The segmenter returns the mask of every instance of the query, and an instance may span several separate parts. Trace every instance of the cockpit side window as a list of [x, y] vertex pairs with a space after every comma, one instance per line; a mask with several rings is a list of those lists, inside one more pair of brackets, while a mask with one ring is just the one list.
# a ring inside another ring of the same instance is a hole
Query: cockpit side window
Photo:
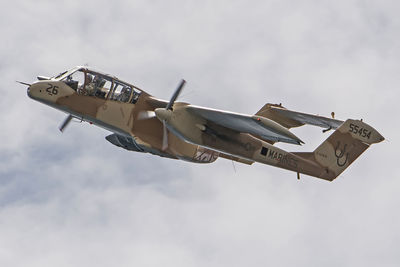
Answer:
[[123, 102], [128, 102], [131, 96], [132, 90], [131, 86], [128, 85], [120, 82], [118, 81], [114, 81], [114, 87], [111, 95], [109, 99], [112, 100]]
[[135, 104], [138, 100], [140, 96], [141, 92], [142, 91], [140, 91], [135, 88], [133, 91], [133, 95], [131, 101], [129, 101], [133, 104]]

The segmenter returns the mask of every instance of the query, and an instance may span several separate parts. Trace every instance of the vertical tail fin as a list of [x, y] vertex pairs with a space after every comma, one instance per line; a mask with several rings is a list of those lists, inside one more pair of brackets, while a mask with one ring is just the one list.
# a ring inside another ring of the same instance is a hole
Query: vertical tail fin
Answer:
[[307, 174], [331, 181], [335, 179], [339, 175], [354, 161], [372, 144], [380, 142], [384, 140], [384, 137], [372, 127], [365, 123], [359, 120], [348, 119], [332, 134], [312, 153], [293, 153], [301, 157], [315, 162], [322, 167], [321, 169], [312, 171], [312, 173], [307, 173]]

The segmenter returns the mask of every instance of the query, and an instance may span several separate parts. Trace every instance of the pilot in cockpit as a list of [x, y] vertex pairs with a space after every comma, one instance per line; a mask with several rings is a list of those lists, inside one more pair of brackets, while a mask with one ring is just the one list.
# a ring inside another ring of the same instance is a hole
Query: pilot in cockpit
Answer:
[[94, 95], [96, 88], [96, 82], [95, 84], [96, 76], [94, 79], [92, 74], [87, 74], [87, 80], [85, 89], [88, 95]]
[[118, 98], [119, 98], [118, 100], [122, 102], [128, 102], [129, 100], [129, 99], [131, 92], [132, 89], [130, 87], [126, 86], [124, 86]]
[[79, 86], [78, 91], [79, 94], [86, 95], [90, 95], [93, 90], [94, 90], [94, 86], [92, 82], [93, 78], [92, 74], [86, 73], [84, 82], [83, 84]]
[[95, 97], [106, 98], [106, 91], [103, 91], [103, 88], [106, 82], [106, 80], [99, 75], [96, 75], [93, 80], [94, 88], [92, 95], [93, 95], [97, 96]]

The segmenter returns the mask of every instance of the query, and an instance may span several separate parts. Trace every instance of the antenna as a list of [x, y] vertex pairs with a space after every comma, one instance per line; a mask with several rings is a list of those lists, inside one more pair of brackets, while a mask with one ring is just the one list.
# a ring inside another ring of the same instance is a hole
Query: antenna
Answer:
[[231, 160], [234, 171], [236, 174], [236, 169], [235, 164], [233, 160]]

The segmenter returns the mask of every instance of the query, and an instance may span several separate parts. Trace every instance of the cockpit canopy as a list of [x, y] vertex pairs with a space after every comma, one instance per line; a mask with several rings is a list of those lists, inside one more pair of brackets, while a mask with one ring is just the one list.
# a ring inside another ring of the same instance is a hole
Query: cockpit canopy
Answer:
[[138, 88], [132, 85], [122, 81], [115, 77], [92, 70], [85, 67], [78, 67], [68, 71], [64, 72], [52, 78], [52, 79], [62, 81], [75, 90], [78, 94], [86, 96], [92, 96], [108, 100], [111, 100], [128, 103], [136, 103], [142, 91]]

